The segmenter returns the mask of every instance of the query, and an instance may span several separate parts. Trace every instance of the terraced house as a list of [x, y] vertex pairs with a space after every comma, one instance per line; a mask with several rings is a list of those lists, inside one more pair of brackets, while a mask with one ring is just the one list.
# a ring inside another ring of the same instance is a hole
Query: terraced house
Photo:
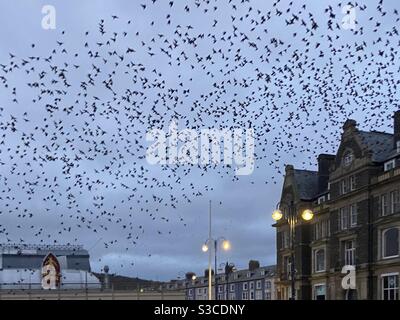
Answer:
[[[216, 300], [275, 300], [275, 266], [268, 266], [260, 267], [258, 261], [249, 262], [249, 269], [235, 270], [228, 274], [220, 273], [217, 274], [217, 290], [215, 290], [215, 281], [212, 285], [212, 298]], [[181, 288], [185, 289], [187, 300], [208, 300], [208, 275], [206, 270], [205, 275], [201, 277], [197, 277], [193, 280], [188, 279], [179, 281]]]
[[[344, 125], [340, 144], [336, 155], [320, 155], [318, 159], [318, 171], [297, 170], [290, 165], [286, 167], [286, 173], [280, 203], [292, 203], [297, 216], [305, 207], [315, 212], [312, 221], [297, 220], [294, 237], [295, 287], [297, 299], [372, 299], [399, 300], [400, 244], [400, 112], [395, 112], [394, 117], [394, 133], [389, 133], [373, 131], [369, 132], [358, 130], [355, 120], [347, 120]], [[288, 299], [291, 295], [291, 258], [292, 248], [290, 244], [288, 223], [283, 219], [274, 225], [277, 231], [277, 278], [276, 286], [278, 299]], [[343, 266], [355, 266], [355, 290], [342, 287], [342, 280], [345, 275], [342, 271]], [[282, 208], [283, 215], [288, 215], [287, 209]]]

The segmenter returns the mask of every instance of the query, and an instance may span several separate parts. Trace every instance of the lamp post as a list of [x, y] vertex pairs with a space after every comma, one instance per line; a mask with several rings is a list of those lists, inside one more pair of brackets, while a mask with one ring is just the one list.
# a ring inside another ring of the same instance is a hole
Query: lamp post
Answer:
[[[291, 253], [291, 266], [290, 270], [291, 284], [291, 300], [296, 300], [296, 295], [295, 282], [296, 280], [295, 275], [296, 271], [295, 264], [295, 227], [298, 222], [298, 215], [297, 208], [292, 200], [289, 204], [284, 202], [278, 202], [275, 210], [272, 214], [272, 218], [277, 222], [282, 220], [282, 219], [286, 221], [289, 225], [289, 237]], [[309, 221], [313, 219], [314, 213], [310, 209], [306, 209], [302, 212], [301, 216], [304, 221]], [[280, 209], [282, 205], [288, 208], [289, 210], [288, 214], [285, 217]]]
[[225, 250], [229, 250], [231, 246], [229, 241], [222, 237], [215, 239], [212, 238], [211, 225], [212, 227], [211, 220], [212, 222], [211, 209], [211, 200], [209, 203], [209, 237], [205, 242], [202, 247], [202, 252], [209, 252], [208, 275], [208, 294], [209, 300], [212, 300], [212, 255], [211, 251], [209, 247], [213, 245], [214, 247], [214, 267], [215, 299], [217, 299], [217, 254], [218, 242], [222, 240], [222, 248]]

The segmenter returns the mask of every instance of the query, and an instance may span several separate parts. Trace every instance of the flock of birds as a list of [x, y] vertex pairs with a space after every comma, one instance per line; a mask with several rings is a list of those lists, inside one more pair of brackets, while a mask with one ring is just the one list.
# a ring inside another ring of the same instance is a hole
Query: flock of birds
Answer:
[[[6, 241], [23, 243], [28, 232], [42, 243], [61, 242], [73, 231], [80, 230], [96, 233], [106, 248], [119, 244], [116, 235], [125, 237], [123, 245], [128, 250], [137, 245], [146, 229], [157, 221], [157, 235], [172, 234], [167, 224], [174, 218], [185, 224], [185, 217], [179, 213], [179, 206], [213, 191], [212, 179], [230, 179], [239, 183], [251, 183], [251, 177], [243, 181], [228, 164], [151, 166], [146, 163], [146, 132], [155, 128], [166, 130], [173, 119], [178, 121], [180, 127], [198, 130], [205, 128], [253, 128], [255, 135], [255, 176], [267, 167], [263, 183], [275, 184], [281, 180], [285, 158], [304, 167], [314, 166], [316, 157], [321, 152], [335, 152], [344, 120], [350, 117], [360, 118], [360, 125], [369, 129], [383, 128], [399, 105], [399, 12], [381, 0], [351, 4], [357, 11], [357, 24], [355, 30], [346, 30], [341, 26], [343, 2], [332, 1], [333, 5], [304, 1], [208, 0], [180, 1], [141, 0], [135, 12], [101, 18], [91, 29], [70, 37], [68, 31], [58, 31], [58, 39], [49, 49], [47, 54], [37, 54], [39, 44], [31, 44], [25, 56], [16, 55], [11, 47], [8, 59], [0, 63], [0, 215], [9, 219], [1, 219], [0, 231]], [[34, 217], [47, 216], [50, 226], [35, 225]], [[18, 238], [11, 234], [10, 224], [20, 231]]]

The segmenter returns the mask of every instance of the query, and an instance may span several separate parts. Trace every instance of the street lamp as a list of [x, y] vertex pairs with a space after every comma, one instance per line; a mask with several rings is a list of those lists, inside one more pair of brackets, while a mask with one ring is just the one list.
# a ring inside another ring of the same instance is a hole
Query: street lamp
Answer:
[[[289, 204], [282, 202], [278, 202], [275, 209], [272, 214], [272, 218], [277, 222], [283, 219], [289, 224], [290, 230], [289, 234], [291, 246], [291, 268], [290, 272], [291, 278], [291, 300], [295, 300], [296, 296], [295, 287], [295, 280], [296, 282], [295, 275], [295, 244], [294, 246], [295, 238], [295, 227], [298, 222], [298, 214], [296, 210], [297, 209], [292, 200]], [[304, 209], [301, 214], [301, 218], [305, 221], [310, 221], [314, 218], [314, 213], [309, 209]], [[281, 204], [289, 209], [289, 214], [284, 217], [283, 212], [280, 210]]]
[[[222, 244], [221, 245], [221, 248], [226, 251], [230, 250], [231, 246], [230, 242], [226, 239], [224, 237], [220, 237], [216, 239], [210, 238], [206, 240], [202, 247], [202, 252], [207, 252], [209, 249], [210, 244], [214, 246], [214, 273], [215, 295], [215, 300], [217, 300], [218, 289], [217, 286], [217, 255], [218, 243]], [[210, 292], [212, 286], [210, 284], [212, 283], [211, 274], [211, 262], [209, 265], [209, 290]], [[211, 300], [211, 295], [209, 291], [209, 300]]]

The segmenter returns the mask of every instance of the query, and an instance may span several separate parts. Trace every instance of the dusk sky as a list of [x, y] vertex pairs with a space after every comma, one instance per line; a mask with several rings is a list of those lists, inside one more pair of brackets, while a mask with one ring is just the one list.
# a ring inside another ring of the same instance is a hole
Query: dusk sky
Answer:
[[[219, 262], [233, 262], [239, 268], [246, 268], [249, 259], [259, 260], [262, 266], [275, 264], [275, 237], [271, 216], [281, 192], [285, 164], [292, 164], [297, 168], [315, 170], [318, 153], [334, 153], [338, 145], [343, 123], [348, 118], [356, 119], [360, 128], [392, 132], [391, 116], [399, 107], [399, 45], [397, 1], [360, 1], [354, 5], [357, 22], [354, 30], [341, 27], [343, 1], [240, 1], [236, 0], [182, 1], [145, 0], [87, 1], [2, 1], [0, 5], [0, 125], [1, 129], [0, 162], [0, 243], [82, 244], [90, 252], [93, 271], [99, 271], [108, 264], [112, 273], [157, 280], [169, 280], [189, 270], [202, 275], [209, 257], [200, 248], [208, 236], [208, 202], [212, 199], [213, 237], [224, 237], [230, 240], [232, 249], [218, 254]], [[235, 176], [234, 167], [223, 165], [151, 165], [146, 162], [146, 131], [156, 128], [166, 131], [174, 118], [180, 129], [228, 128], [255, 129], [255, 170], [248, 176]], [[56, 10], [56, 28], [47, 30], [42, 27], [42, 7], [51, 4]]]

